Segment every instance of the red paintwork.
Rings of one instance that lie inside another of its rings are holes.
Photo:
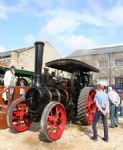
[[[2,98],[2,92],[4,88],[4,86],[0,86],[0,129],[4,129],[8,128],[7,119],[7,113],[10,106],[10,98],[8,100],[8,104],[4,109],[4,102]],[[14,86],[14,88],[15,92],[14,90],[13,101],[14,101],[18,100],[20,97],[20,90],[21,86]],[[22,87],[24,88],[25,92],[26,93],[29,89],[31,87],[27,86]],[[10,88],[8,90],[8,97],[10,97]]]
[[[21,132],[19,131],[23,131],[28,130],[28,129],[30,126],[32,122],[32,118],[30,118],[28,117],[29,111],[28,113],[28,108],[26,104],[26,102],[20,102],[22,103],[18,103],[14,109],[12,115],[12,121],[13,127],[15,130]],[[26,118],[27,116],[28,118]]]
[[[47,122],[47,132],[50,139],[55,140],[59,139],[61,136],[64,130],[66,123],[66,114],[65,110],[63,106],[59,104],[56,104],[51,110],[48,117]]]
[[[87,120],[88,124],[92,124],[94,117],[95,112],[97,107],[96,108],[96,104],[94,100],[94,99],[96,92],[96,90],[94,89],[92,89],[89,94],[86,104],[86,108]]]

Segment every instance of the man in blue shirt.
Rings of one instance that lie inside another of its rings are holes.
[[[99,122],[100,117],[102,117],[102,120],[104,128],[104,138],[101,138],[105,141],[108,142],[108,130],[107,119],[106,115],[107,117],[106,113],[107,114],[109,107],[109,101],[108,96],[104,91],[104,86],[101,82],[98,86],[98,91],[95,96],[94,100],[96,103],[97,109],[95,113],[93,122],[92,126],[93,132],[93,137],[91,139],[95,141],[98,139],[97,129],[96,127],[98,120]]]

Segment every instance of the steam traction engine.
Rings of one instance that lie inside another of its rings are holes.
[[[65,71],[71,74],[71,78],[65,78],[61,76],[56,76],[55,80],[50,74],[41,74],[42,65],[43,57],[43,51],[44,43],[40,42],[35,42],[35,68],[34,83],[32,87],[28,91],[26,94],[25,99],[19,99],[13,102],[8,110],[7,121],[9,128],[14,132],[18,132],[28,130],[33,121],[40,121],[41,130],[42,134],[46,140],[51,141],[57,140],[61,137],[65,127],[67,121],[75,120],[75,118],[78,118],[82,124],[87,125],[92,124],[93,118],[96,108],[95,102],[93,100],[96,93],[95,89],[91,87],[87,87],[89,82],[89,77],[88,72],[92,71],[96,72],[100,71],[95,68],[83,62],[72,59],[62,59],[56,60],[46,63],[46,66],[63,71]]]

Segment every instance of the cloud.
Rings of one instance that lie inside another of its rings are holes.
[[[112,23],[112,26],[119,26],[123,25],[123,16],[122,18],[123,10],[123,5],[117,5],[115,6],[111,9],[107,11],[107,16],[105,13],[105,17],[107,21],[108,19],[108,22]]]
[[[1,2],[0,3],[0,19],[6,19],[7,17],[7,9],[5,5]]]
[[[100,36],[101,39],[105,38],[105,33],[101,32],[106,31],[106,34],[110,34],[117,35],[116,30],[117,32],[116,28],[123,25],[123,21],[122,17],[123,11],[123,4],[119,3],[119,1],[113,5],[109,7],[105,7],[102,3],[96,0],[92,0],[92,1],[88,0],[88,8],[81,10],[75,10],[71,9],[71,10],[64,8],[46,9],[48,10],[44,11],[43,16],[41,13],[41,18],[45,19],[44,26],[41,27],[40,34],[40,38],[42,39],[48,40],[52,43],[57,46],[57,48],[62,56],[65,55],[75,49],[82,48],[90,48],[96,46],[97,46],[98,40],[96,37]],[[85,33],[84,28],[86,28],[86,26],[90,26],[92,30],[100,30],[99,34],[103,34],[101,35],[96,36],[93,32],[94,36],[88,37]],[[113,1],[109,1],[110,4]],[[64,48],[59,48],[59,47],[63,47]]]
[[[95,16],[93,17],[97,19],[97,22],[101,21],[100,22],[100,27],[107,27],[107,28],[121,26],[123,25],[123,16],[122,18],[123,10],[123,1],[121,0],[117,0],[114,2],[113,0],[109,0],[107,1],[107,5],[104,4],[106,3],[101,3],[101,1],[93,0],[88,0],[88,8],[90,9],[87,9],[90,15],[91,16]]]
[[[30,44],[33,43],[34,43],[35,39],[36,40],[33,34],[29,34],[25,36],[25,38],[26,42]]]
[[[19,0],[19,1],[16,2],[18,3],[10,5],[6,3],[4,2],[6,1],[0,1],[0,19],[2,19],[6,20],[8,18],[8,14],[9,15],[12,13],[24,12],[23,11],[26,7],[28,5],[27,1],[23,0]]]
[[[0,44],[0,52],[4,52],[5,51],[5,47],[4,46]]]
[[[62,40],[58,42],[61,43],[64,45],[64,50],[63,48],[61,52],[60,52],[63,57],[67,56],[68,55],[73,51],[77,49],[83,49],[93,47],[96,45],[98,45],[94,42],[95,41],[90,38],[86,37],[82,35],[80,35],[78,36],[73,34],[72,36],[68,37],[69,36],[65,37],[62,37]]]
[[[69,35],[62,34],[64,35],[59,35],[59,37],[55,39],[56,38],[52,38],[48,40],[51,42],[54,46],[55,44],[55,46],[61,57],[65,57],[71,53],[73,51],[77,49],[83,49],[97,46],[97,45],[93,39],[86,37],[82,35],[77,35],[73,34]]]
[[[78,19],[71,15],[70,17],[70,15],[66,13],[66,14],[65,16],[63,15],[57,15],[48,20],[48,21],[47,23],[43,29],[41,29],[41,33],[46,34],[44,33],[48,34],[47,33],[51,36],[53,36],[63,33],[67,33],[65,34],[69,33],[74,32],[74,31],[77,27],[79,24],[79,23]],[[66,12],[61,11],[63,12],[61,12],[62,14]]]
[[[81,49],[94,47],[97,46],[96,42],[91,38],[89,38],[83,35],[77,35],[73,33],[65,34],[65,33],[63,34],[59,34],[56,36],[48,36],[47,34],[47,39],[45,36],[45,40],[47,40],[52,44],[53,44],[59,53],[61,57],[65,57],[71,53],[73,51],[77,49]],[[42,40],[44,40],[44,36],[39,38]],[[45,35],[46,37],[46,34]]]
[[[79,49],[88,48],[92,47],[96,45],[94,41],[95,40],[93,40],[90,38],[88,38],[82,35],[78,35],[78,36],[73,34],[71,37],[66,37],[66,39],[62,38],[65,40],[63,41],[67,48],[68,46],[68,49],[73,49],[71,50],[75,49]]]
[[[35,0],[32,0],[32,4],[33,3],[38,6],[38,7],[47,9],[52,7],[54,3],[52,0],[44,0],[46,1],[37,0],[33,1]]]
[[[62,57],[66,56],[67,55],[72,51],[76,49],[91,47],[95,46],[96,45],[95,41],[90,38],[86,37],[84,34],[80,33],[77,34],[76,32],[79,28],[80,31],[83,31],[83,29],[85,22],[89,24],[90,23],[95,24],[99,27],[102,23],[99,19],[87,13],[88,14],[80,13],[82,12],[70,11],[72,12],[65,10],[62,9],[62,10],[57,11],[59,10],[50,11],[52,10],[47,11],[45,15],[48,16],[45,24],[42,28],[41,26],[40,34],[40,36],[39,34],[41,40],[47,40],[51,42],[58,50]],[[80,27],[81,25],[81,29]]]
[[[102,31],[107,31],[107,35],[108,34],[112,33],[113,35],[118,34],[114,33],[117,31],[114,29],[120,26],[120,28],[123,24],[123,16],[122,18],[123,10],[123,4],[121,0],[117,0],[114,4],[113,0],[103,1],[93,0],[83,0],[83,2],[80,1],[82,0],[75,1],[77,0],[71,0],[71,2],[69,2],[65,0],[46,0],[41,2],[41,0],[32,0],[28,1],[24,0],[16,0],[16,3],[10,4],[12,5],[8,5],[3,0],[0,4],[0,19],[7,19],[8,15],[12,13],[20,13],[29,15],[32,17],[38,17],[38,23],[40,19],[40,23],[41,23],[40,27],[37,37],[33,36],[33,31],[25,37],[26,43],[30,43],[34,42],[37,38],[43,40],[43,41],[47,40],[53,44],[60,51],[61,55],[65,55],[71,51],[75,49],[82,48],[86,48],[96,46],[96,35],[92,34],[95,36],[88,37],[89,33],[89,30],[101,30],[98,32],[103,39],[105,34],[105,32],[103,35]],[[89,28],[86,35],[86,30],[87,26]],[[110,5],[109,5],[104,4],[105,1],[109,4],[110,2]],[[76,4],[76,8],[72,6]],[[86,3],[86,6],[84,6],[84,3]],[[78,7],[77,4],[81,4]],[[80,8],[81,5],[81,10]],[[67,52],[65,51],[68,50]]]
[[[63,33],[67,34],[75,32],[75,30],[84,24],[91,24],[97,26],[105,26],[105,24],[103,20],[98,17],[91,14],[87,11],[86,12],[72,11],[61,9],[57,10],[50,10],[44,13],[45,15],[45,23],[43,28],[41,28],[40,34],[43,35],[41,34],[45,35],[48,34],[48,36],[56,36]]]

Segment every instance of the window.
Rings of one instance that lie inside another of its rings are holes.
[[[123,60],[116,60],[115,62],[115,66],[119,67],[122,66],[123,66]]]
[[[101,77],[103,78],[99,78],[99,82],[105,83],[104,84],[106,87],[108,84],[108,78],[106,77]]]
[[[123,86],[123,77],[116,77],[115,80],[115,84]]]
[[[108,67],[108,61],[100,61],[99,63],[99,67],[102,68]]]

